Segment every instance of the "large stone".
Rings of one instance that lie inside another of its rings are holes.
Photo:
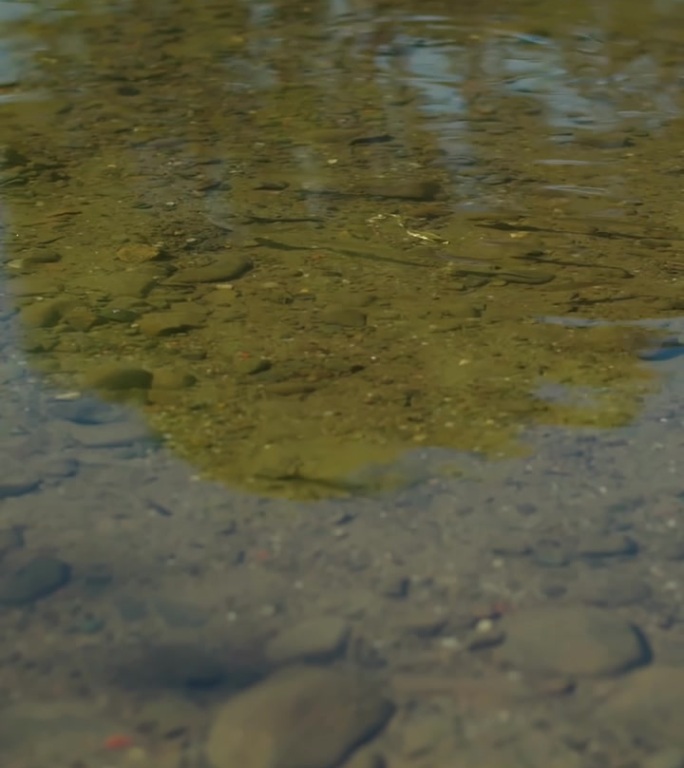
[[[383,727],[392,715],[393,706],[374,682],[355,671],[325,669],[318,667],[290,667],[234,697],[219,709],[209,734],[206,752],[211,768],[332,768],[358,745]]]
[[[22,323],[28,328],[48,328],[53,327],[59,323],[64,313],[77,303],[73,300],[63,299],[50,299],[52,300],[38,301],[22,308],[20,315]]]
[[[184,332],[201,326],[206,318],[206,313],[189,306],[166,311],[152,312],[141,317],[138,322],[138,326],[143,334],[152,337],[164,336]]]
[[[282,664],[291,663],[295,661],[316,662],[328,661],[344,653],[350,633],[349,625],[344,620],[334,617],[321,617],[300,623],[280,633],[267,644],[266,655],[269,660],[276,664]]]
[[[4,582],[0,583],[0,603],[17,606],[31,603],[38,599],[49,595],[68,583],[71,578],[71,567],[66,563],[53,557],[37,557],[20,569],[11,574]]]
[[[350,307],[331,307],[326,309],[320,314],[320,319],[324,324],[356,328],[365,326],[366,322],[366,315],[358,309]]]
[[[153,374],[143,369],[126,366],[107,366],[92,371],[84,377],[84,383],[90,388],[114,391],[133,389],[147,389],[152,385]]]
[[[649,661],[650,652],[643,636],[628,622],[598,609],[568,606],[522,610],[508,617],[503,623],[506,641],[500,653],[504,661],[515,667],[526,671],[575,676],[597,676],[614,674]]]
[[[237,253],[228,252],[223,254],[213,263],[205,266],[191,267],[180,270],[173,275],[169,282],[178,283],[201,283],[226,282],[240,278],[253,268],[253,262],[245,256]]]
[[[633,673],[618,682],[617,686],[600,711],[599,716],[609,728],[613,728],[620,733],[630,733],[635,740],[660,748],[673,747],[684,749],[684,667],[653,666]]]

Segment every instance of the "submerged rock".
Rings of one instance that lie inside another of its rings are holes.
[[[30,603],[38,599],[49,595],[68,583],[71,578],[71,567],[64,561],[51,557],[37,557],[22,568],[16,571],[0,584],[0,603],[17,606]]]
[[[503,660],[520,669],[534,672],[578,676],[597,676],[614,674],[646,662],[650,659],[650,651],[644,638],[632,625],[620,618],[599,609],[568,606],[523,610],[507,618],[503,623],[506,641],[501,651]]]
[[[356,671],[323,669],[315,667],[288,668],[234,697],[220,708],[209,733],[206,754],[213,768],[332,768],[358,745],[383,727],[392,715],[393,706],[376,684]]]

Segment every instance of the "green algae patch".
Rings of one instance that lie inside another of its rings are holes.
[[[144,7],[112,14],[82,12],[30,30],[46,54],[16,87],[34,98],[0,101],[0,177],[10,232],[5,259],[6,280],[23,324],[25,350],[56,386],[94,390],[107,399],[133,400],[171,448],[209,476],[256,492],[302,498],[379,492],[425,478],[400,459],[433,448],[473,452],[495,458],[522,454],[524,431],[538,425],[613,429],[630,423],[657,382],[638,355],[658,337],[633,323],[680,314],[683,304],[681,175],[672,171],[681,131],[663,119],[655,142],[634,117],[589,130],[576,117],[577,104],[559,107],[553,121],[539,107],[548,93],[550,73],[525,83],[524,91],[474,75],[468,85],[472,107],[458,123],[437,90],[430,96],[409,76],[395,93],[377,64],[350,50],[347,63],[353,88],[338,83],[339,69],[319,66],[338,50],[336,37],[303,33],[320,22],[292,7],[274,40],[236,9],[201,8],[179,1],[176,36]],[[491,31],[484,10],[432,28],[406,14],[406,56],[418,56],[427,39],[455,57],[481,48],[504,63],[515,45],[531,57],[538,49],[512,31]],[[243,71],[266,66],[273,75],[252,92],[226,85],[226,61]],[[545,34],[566,48],[569,19],[549,9]],[[654,43],[666,79],[676,74],[669,46]],[[62,55],[67,34],[82,41],[82,58]],[[627,49],[607,39],[605,55],[622,62]],[[615,100],[630,115],[628,91],[615,92]],[[582,63],[570,47],[567,72]]]

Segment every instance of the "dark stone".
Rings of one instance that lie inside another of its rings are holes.
[[[67,584],[71,578],[71,566],[65,562],[51,557],[37,557],[25,566],[12,574],[0,584],[0,603],[17,606],[27,604],[49,595]]]

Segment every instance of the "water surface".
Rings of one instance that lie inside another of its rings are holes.
[[[512,3],[180,2],[0,3],[0,191],[2,195],[2,444],[7,472],[0,486],[3,649],[8,745],[15,766],[141,765],[201,766],[206,725],[223,699],[274,670],[268,641],[304,620],[334,617],[346,639],[333,654],[390,684],[397,713],[370,750],[391,765],[650,765],[648,756],[680,745],[677,722],[666,728],[625,704],[644,678],[622,674],[634,665],[656,675],[681,662],[680,539],[682,236],[682,3]],[[560,607],[574,628],[601,615],[640,628],[643,655],[630,658],[621,625],[581,631],[569,657],[624,659],[590,668],[556,659],[541,671],[518,651],[537,641],[536,617],[505,629],[514,616]],[[618,702],[594,728],[606,676]],[[666,672],[670,710],[684,697],[684,686]],[[175,707],[170,732],[155,723]]]

